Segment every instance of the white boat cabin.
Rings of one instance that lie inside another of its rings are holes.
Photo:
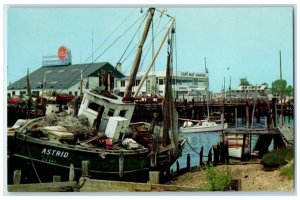
[[[96,118],[101,107],[105,109],[101,117],[101,122],[99,126],[99,132],[105,133],[109,137],[115,141],[119,139],[120,134],[122,130],[128,128],[135,108],[135,103],[132,102],[128,103],[123,102],[121,97],[110,94],[111,95],[105,96],[96,94],[87,91],[84,95],[78,114],[78,116],[82,114],[87,116],[90,125],[92,126]]]

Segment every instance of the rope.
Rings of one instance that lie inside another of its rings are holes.
[[[82,184],[78,186],[78,189],[81,189],[85,183],[87,179],[83,179],[83,180]]]
[[[25,140],[26,146],[30,159],[32,165],[35,173],[40,183],[42,183],[42,181],[40,179],[34,164],[32,160],[32,158],[28,145],[26,137],[25,136]]]
[[[190,147],[196,154],[200,156],[200,155],[191,145],[188,141],[187,139],[186,141],[187,143]]]

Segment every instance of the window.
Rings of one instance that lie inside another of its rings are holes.
[[[135,86],[138,86],[140,84],[140,80],[135,80]]]
[[[12,97],[11,96],[11,94],[9,93],[7,93],[8,98]]]
[[[119,116],[121,117],[125,117],[126,111],[127,110],[121,110]]]
[[[75,96],[78,96],[78,92],[76,90],[75,92]]]
[[[159,80],[159,85],[163,85],[164,84],[164,80],[165,79],[161,78]]]
[[[21,98],[27,93],[25,91],[20,91],[20,96]]]
[[[33,96],[39,96],[40,91],[39,93],[39,91],[34,91],[32,92]]]
[[[106,115],[110,116],[114,116],[114,114],[115,110],[113,109],[109,109],[108,114]]]
[[[72,95],[72,91],[69,91],[69,94]]]
[[[121,87],[125,87],[125,80],[121,80]]]
[[[12,96],[16,95],[15,94],[15,91],[12,91]]]
[[[158,80],[159,80],[157,76],[156,79],[156,84],[160,83],[159,82]]]
[[[100,106],[97,104],[93,102],[90,102],[88,106],[88,108],[94,111],[98,112]]]

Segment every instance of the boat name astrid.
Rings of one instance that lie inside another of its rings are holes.
[[[67,158],[69,156],[69,152],[66,152],[52,149],[48,149],[44,148],[41,153],[42,154],[46,155],[50,155],[58,157],[62,157]]]

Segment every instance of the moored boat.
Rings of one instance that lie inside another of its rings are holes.
[[[219,123],[212,121],[204,120],[200,120],[196,125],[190,124],[187,122],[181,127],[179,129],[180,132],[185,133],[193,133],[208,132],[217,131],[221,131],[227,128],[227,123]]]

